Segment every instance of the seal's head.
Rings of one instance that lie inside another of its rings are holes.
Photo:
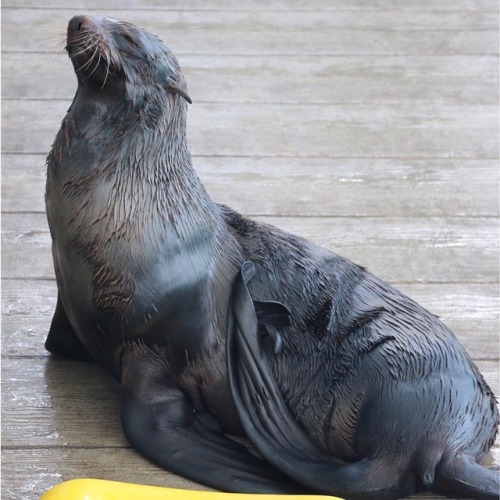
[[[130,101],[137,104],[145,100],[151,100],[152,95],[156,101],[159,95],[178,95],[191,102],[186,90],[185,83],[176,58],[161,42],[156,36],[129,23],[105,17],[89,16],[75,16],[69,22],[67,30],[67,50],[74,67],[79,85],[87,90],[105,95],[112,93],[114,97],[125,97]]]

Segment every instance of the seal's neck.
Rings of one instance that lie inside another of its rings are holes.
[[[168,99],[156,100],[145,98],[118,99],[111,93],[100,91],[98,99],[92,89],[79,88],[65,121],[71,123],[75,123],[75,130],[72,136],[78,135],[81,140],[87,141],[99,162],[103,158],[109,161],[113,158],[120,161],[128,170],[136,168],[145,175],[153,168],[156,180],[179,179],[185,176],[191,176],[192,165],[186,137],[186,102],[178,96],[172,94]],[[161,169],[161,175],[157,179],[158,169]]]
[[[96,100],[79,91],[64,121],[49,158],[48,188],[54,171],[63,183],[65,193],[83,207],[78,212],[81,225],[91,227],[93,220],[100,220],[110,228],[120,225],[131,228],[133,234],[140,234],[152,226],[159,233],[166,224],[173,228],[179,236],[188,237],[198,226],[213,227],[217,225],[218,209],[207,193],[193,168],[186,137],[186,111],[176,95],[166,103],[166,108],[161,109],[158,103],[146,102],[140,107],[122,101],[113,103],[113,98]]]

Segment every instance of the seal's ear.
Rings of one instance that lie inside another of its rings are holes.
[[[167,84],[170,90],[182,96],[185,100],[191,104],[192,104],[192,100],[191,99],[187,93],[187,91],[181,87],[178,83],[173,80],[172,78],[168,77],[167,80]]]

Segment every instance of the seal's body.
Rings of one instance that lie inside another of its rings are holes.
[[[253,222],[211,200],[194,172],[186,142],[186,101],[190,102],[177,61],[156,37],[134,26],[111,19],[78,16],[69,21],[67,48],[78,78],[78,90],[49,155],[46,198],[59,296],[46,347],[56,354],[100,361],[122,384],[122,418],[125,434],[135,448],[159,465],[213,487],[231,491],[270,492],[310,490],[352,498],[398,498],[426,488],[444,494],[498,499],[498,475],[478,464],[493,444],[499,419],[493,394],[453,334],[429,312],[353,263],[307,241],[273,227]],[[247,437],[268,463],[227,437],[226,432]]]

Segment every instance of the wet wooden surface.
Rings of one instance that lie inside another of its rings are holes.
[[[78,0],[70,4],[62,0],[5,0],[2,13],[2,499],[33,499],[60,481],[78,477],[94,477],[182,487],[203,488],[153,466],[128,447],[119,426],[119,386],[98,366],[50,358],[42,347],[55,304],[55,288],[44,209],[45,157],[76,88],[72,66],[62,50],[66,22],[75,14],[94,12],[134,22],[158,34],[178,54],[194,102],[189,111],[189,141],[197,170],[214,198],[252,216],[308,237],[365,266],[426,306],[454,329],[494,389],[499,394],[498,80],[498,6],[496,0],[455,0],[408,2],[401,0],[356,1],[324,0],[222,0],[218,3],[150,0]],[[496,445],[487,462],[500,465],[500,452]]]

